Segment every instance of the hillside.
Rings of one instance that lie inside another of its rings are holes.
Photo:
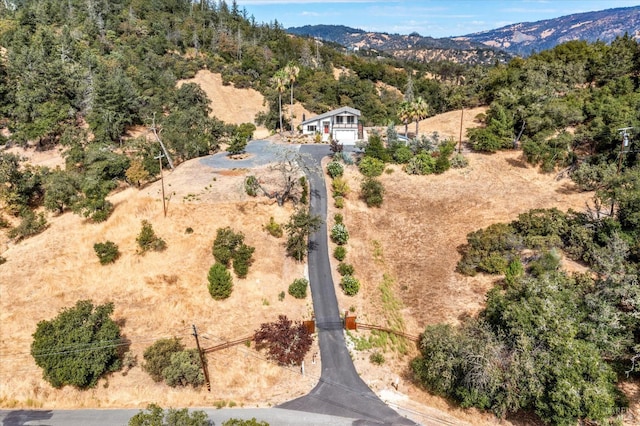
[[[324,25],[312,25],[288,28],[287,31],[293,34],[310,36],[337,43],[351,50],[375,50],[387,53],[397,58],[425,62],[445,60],[464,64],[489,64],[510,59],[513,55],[526,56],[535,51],[539,52],[571,40],[597,41],[610,42],[617,37],[627,33],[634,38],[640,37],[640,6],[574,14],[536,22],[523,22],[496,29],[455,37],[437,39],[415,33],[407,35],[369,32],[344,26]]]
[[[569,15],[552,19],[533,22],[523,22],[496,29],[453,38],[453,40],[480,43],[493,47],[503,49],[510,53],[525,56],[535,51],[538,52],[549,49],[564,42],[575,40],[581,40],[590,42],[601,41],[607,43],[626,34],[635,39],[640,38],[640,6],[610,9]]]

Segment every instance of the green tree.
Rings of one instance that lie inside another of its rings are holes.
[[[128,426],[211,426],[212,424],[207,415],[204,411],[198,410],[190,412],[187,408],[181,409],[172,409],[164,410],[159,406],[155,404],[149,404],[145,411],[142,410],[131,418],[128,423]]]
[[[296,211],[290,218],[288,223],[284,225],[286,231],[288,236],[286,244],[286,250],[288,255],[299,261],[303,261],[308,250],[308,237],[314,232],[321,228],[322,220],[319,216],[311,215],[307,209],[301,208]]]
[[[278,102],[279,110],[278,114],[279,120],[279,129],[281,134],[283,130],[282,107],[282,95],[286,88],[287,76],[283,69],[275,73],[271,80],[271,82],[278,94]]]
[[[141,367],[151,376],[154,381],[159,382],[163,380],[163,372],[171,363],[171,358],[173,354],[181,352],[185,349],[179,338],[173,337],[174,338],[160,339],[156,341],[150,346],[146,348],[143,354],[144,362]]]
[[[118,247],[114,242],[110,241],[106,241],[103,243],[95,243],[93,247],[95,252],[99,259],[101,265],[105,265],[110,263],[114,263],[118,258],[120,254]]]
[[[171,354],[169,365],[163,369],[162,374],[164,380],[170,387],[185,386],[190,385],[196,388],[204,384],[204,375],[200,363],[199,353],[197,349],[190,349],[177,352]]]
[[[210,269],[208,275],[208,287],[210,295],[216,300],[222,300],[227,298],[231,295],[233,284],[231,276],[224,265],[216,262]]]
[[[61,214],[68,208],[74,205],[78,201],[80,190],[80,186],[77,177],[72,173],[56,169],[47,176],[44,185],[45,194],[44,195],[44,206],[47,210]]]
[[[139,254],[143,254],[149,251],[163,251],[167,246],[165,241],[161,238],[156,235],[151,223],[146,220],[142,220],[142,227],[140,233],[136,239],[139,247]]]
[[[119,348],[122,344],[120,329],[116,322],[110,318],[114,307],[112,303],[94,306],[90,300],[77,301],[75,307],[63,309],[54,319],[40,321],[34,334],[31,346],[31,353],[37,365],[43,369],[43,378],[56,388],[70,385],[83,389],[94,387],[103,374],[120,369]]]
[[[292,126],[291,131],[293,135],[293,118],[294,120],[293,111],[293,90],[294,84],[300,72],[300,68],[293,62],[289,62],[284,68],[284,72],[287,80],[290,86],[290,90],[291,94],[290,99],[291,111],[290,109],[291,115],[291,120]]]

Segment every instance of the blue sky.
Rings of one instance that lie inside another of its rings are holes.
[[[492,29],[519,22],[530,22],[583,12],[640,5],[640,0],[392,0],[388,1],[368,0],[236,0],[239,7],[247,10],[249,16],[253,15],[257,22],[272,22],[276,20],[285,27],[322,24],[344,25],[369,31],[405,34],[417,32],[424,36],[441,37],[457,36]]]

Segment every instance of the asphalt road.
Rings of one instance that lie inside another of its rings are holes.
[[[285,403],[274,409],[227,409],[219,410],[203,409],[217,425],[230,418],[266,420],[272,425],[399,425],[415,425],[416,423],[400,415],[380,400],[362,380],[356,371],[346,345],[343,328],[330,268],[326,221],[327,209],[327,192],[320,163],[323,157],[330,155],[328,145],[301,145],[300,149],[310,170],[308,174],[311,192],[310,202],[312,214],[320,215],[324,220],[322,227],[310,237],[308,262],[309,266],[309,278],[320,348],[322,368],[320,381],[307,395]],[[0,419],[2,426],[35,425],[71,425],[94,426],[126,425],[129,419],[140,411],[128,409],[110,409],[106,410],[0,410]],[[250,143],[247,150],[254,155],[244,163],[226,158],[226,154],[222,153],[201,159],[202,163],[215,168],[245,168],[266,164],[273,159],[274,152],[264,140]]]
[[[415,425],[413,421],[401,416],[381,401],[362,380],[356,371],[346,345],[343,328],[330,267],[326,220],[327,216],[327,192],[322,169],[320,165],[321,159],[331,153],[327,145],[301,145],[300,152],[307,161],[309,182],[311,191],[310,204],[312,214],[320,215],[324,221],[322,227],[310,237],[308,261],[309,269],[309,278],[320,348],[322,368],[320,381],[309,394],[280,405],[281,408],[326,414],[357,419],[355,424],[382,424]]]

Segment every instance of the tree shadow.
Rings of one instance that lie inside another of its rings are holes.
[[[50,420],[54,413],[50,410],[15,410],[8,413],[3,420],[2,425],[5,426],[20,426],[32,422],[37,421],[38,423],[43,421]]]
[[[510,158],[506,159],[506,161],[509,165],[513,167],[527,169],[529,166],[526,162],[522,156],[516,159]]]

